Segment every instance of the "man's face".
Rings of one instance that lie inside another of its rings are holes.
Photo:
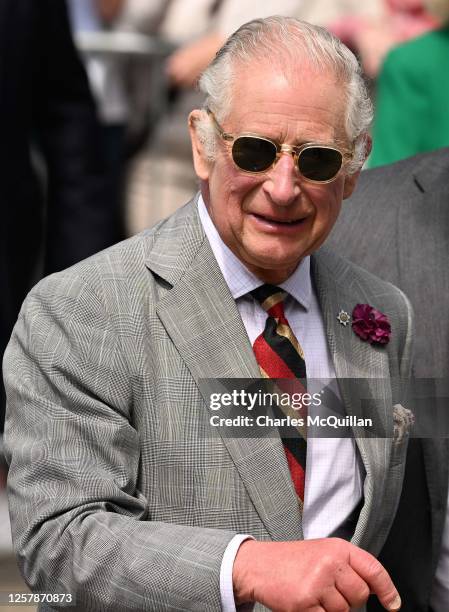
[[[233,163],[229,146],[218,137],[216,159],[212,162],[207,161],[201,144],[192,128],[192,136],[196,171],[202,181],[204,199],[210,215],[223,241],[249,269],[265,282],[280,283],[290,276],[303,257],[316,250],[324,241],[335,222],[340,210],[342,199],[352,192],[356,176],[348,177],[342,172],[334,182],[326,184],[315,184],[305,181],[298,172],[291,154],[282,154],[275,166],[261,174],[248,174],[238,169]],[[288,80],[273,69],[251,67],[240,71],[236,79],[237,84],[231,111],[222,124],[224,130],[233,134],[254,133],[285,144],[298,145],[309,142],[333,145],[341,148],[348,145],[344,127],[346,105],[342,89],[333,76],[302,70],[301,78],[294,81]]]

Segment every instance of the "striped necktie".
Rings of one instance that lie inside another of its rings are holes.
[[[303,351],[289,324],[284,312],[284,303],[287,293],[276,286],[265,284],[250,293],[268,314],[264,330],[255,340],[253,348],[263,378],[297,378],[306,379],[306,365]],[[302,504],[304,500],[304,492],[307,446],[305,435],[305,430],[300,431],[295,428],[294,437],[282,438],[287,460],[295,490]]]

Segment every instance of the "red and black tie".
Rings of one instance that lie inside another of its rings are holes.
[[[265,284],[250,293],[268,314],[264,331],[255,340],[253,348],[263,378],[291,379],[295,378],[306,379],[306,365],[303,351],[289,324],[284,312],[284,303],[287,293],[274,285]],[[304,502],[304,492],[307,448],[306,435],[306,429],[294,429],[294,435],[282,439],[293,483],[297,494],[300,500]],[[300,415],[304,417],[304,412]]]

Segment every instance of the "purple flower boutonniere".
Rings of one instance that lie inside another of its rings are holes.
[[[364,341],[374,344],[385,345],[389,342],[391,334],[391,326],[386,315],[371,306],[367,304],[357,304],[352,313],[352,327],[355,333]]]

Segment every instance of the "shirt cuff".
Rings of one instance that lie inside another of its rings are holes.
[[[234,597],[232,573],[234,561],[240,546],[244,541],[250,539],[254,540],[253,536],[238,534],[231,539],[224,553],[222,560],[220,572],[220,588],[222,612],[236,612],[236,609]],[[239,606],[239,610],[252,609],[253,605],[251,604],[249,608],[247,606],[243,607]]]

